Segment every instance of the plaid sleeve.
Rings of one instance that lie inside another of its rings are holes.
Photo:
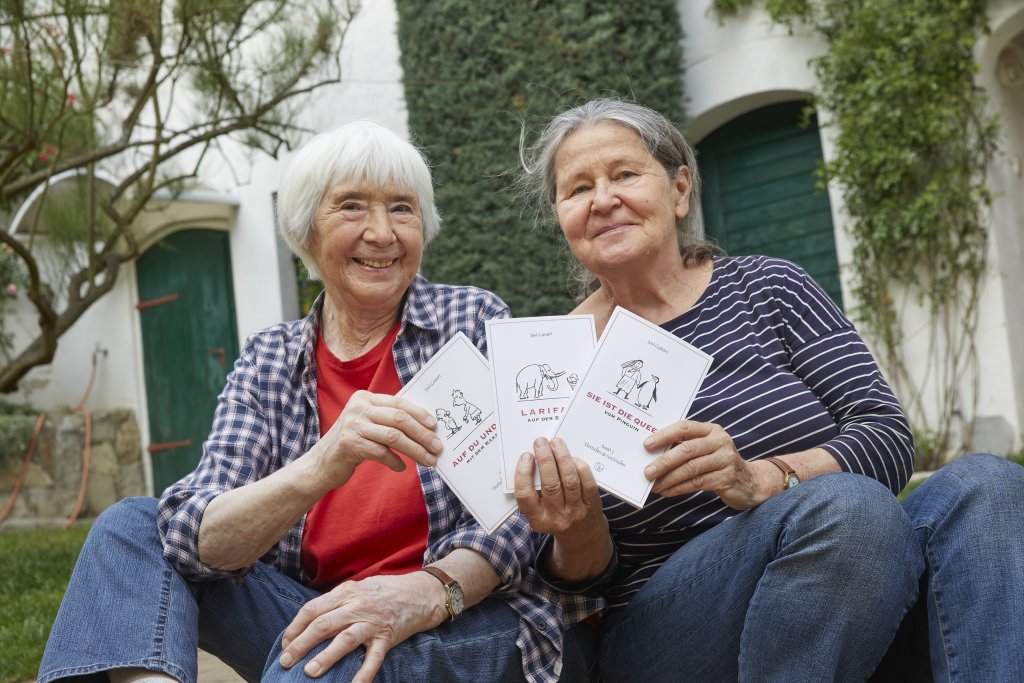
[[[168,488],[159,502],[158,525],[166,560],[188,579],[210,579],[244,575],[249,570],[225,571],[203,564],[199,558],[199,529],[206,507],[219,494],[254,481],[271,472],[273,463],[270,429],[265,411],[259,400],[259,377],[256,343],[251,338],[227,379],[227,384],[219,397],[211,432],[203,447],[201,460],[194,471]]]

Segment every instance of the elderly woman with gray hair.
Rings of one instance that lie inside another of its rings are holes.
[[[578,264],[586,298],[575,312],[594,314],[599,331],[620,305],[712,355],[712,365],[686,419],[663,426],[642,443],[653,454],[645,471],[654,493],[641,510],[598,491],[592,472],[558,440],[539,439],[520,460],[516,475],[516,500],[536,531],[552,535],[537,564],[551,583],[603,603],[599,671],[603,681],[863,681],[875,670],[900,627],[931,645],[908,669],[912,679],[931,668],[937,680],[994,681],[1024,679],[1024,468],[992,456],[968,456],[942,468],[900,504],[895,496],[907,482],[913,468],[913,440],[903,411],[854,327],[802,268],[777,258],[725,257],[700,240],[699,176],[692,149],[675,127],[657,112],[634,103],[599,99],[554,116],[526,156],[524,181],[540,214],[553,213]],[[533,467],[539,468],[541,487],[533,487]]]
[[[422,251],[440,228],[428,166],[415,147],[378,125],[357,121],[310,140],[291,162],[278,194],[284,237],[325,289],[305,319],[271,327],[251,336],[227,380],[198,468],[155,499],[128,499],[101,514],[89,534],[59,613],[40,668],[39,680],[196,680],[197,645],[215,654],[248,680],[302,680],[323,676],[342,681],[543,681],[588,679],[595,633],[586,623],[566,634],[563,623],[584,617],[581,599],[563,599],[536,577],[534,537],[522,516],[514,516],[492,536],[484,533],[432,469],[441,446],[433,414],[393,395],[453,336],[462,332],[485,352],[484,321],[510,314],[496,295],[474,288],[431,284],[418,274]]]

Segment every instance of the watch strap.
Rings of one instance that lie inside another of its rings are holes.
[[[454,605],[454,595],[457,591],[461,594],[462,590],[460,584],[444,571],[434,566],[428,566],[423,567],[419,570],[429,574],[441,582],[445,589],[446,593],[446,609],[452,621],[462,614],[460,608],[457,612]]]
[[[795,476],[798,482],[799,478],[794,468],[779,457],[771,456],[764,459],[781,469],[783,476],[783,486],[785,490],[791,487],[791,480],[790,478]]]

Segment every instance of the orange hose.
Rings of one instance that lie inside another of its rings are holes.
[[[46,417],[45,412],[38,415],[33,435],[28,447],[19,475],[14,488],[8,499],[2,512],[0,512],[0,524],[7,519],[13,508],[18,495],[21,489],[34,453],[40,432]]]
[[[85,443],[82,456],[82,475],[78,497],[75,508],[71,515],[64,525],[65,529],[69,528],[76,520],[82,509],[87,488],[89,472],[89,468],[91,460],[91,411],[85,411]]]

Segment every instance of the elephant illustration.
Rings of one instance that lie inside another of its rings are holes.
[[[565,374],[565,371],[554,373],[549,364],[531,364],[521,369],[516,378],[516,387],[520,401],[529,398],[532,390],[532,398],[543,398],[546,380],[547,390],[554,391],[558,389],[558,378]]]

